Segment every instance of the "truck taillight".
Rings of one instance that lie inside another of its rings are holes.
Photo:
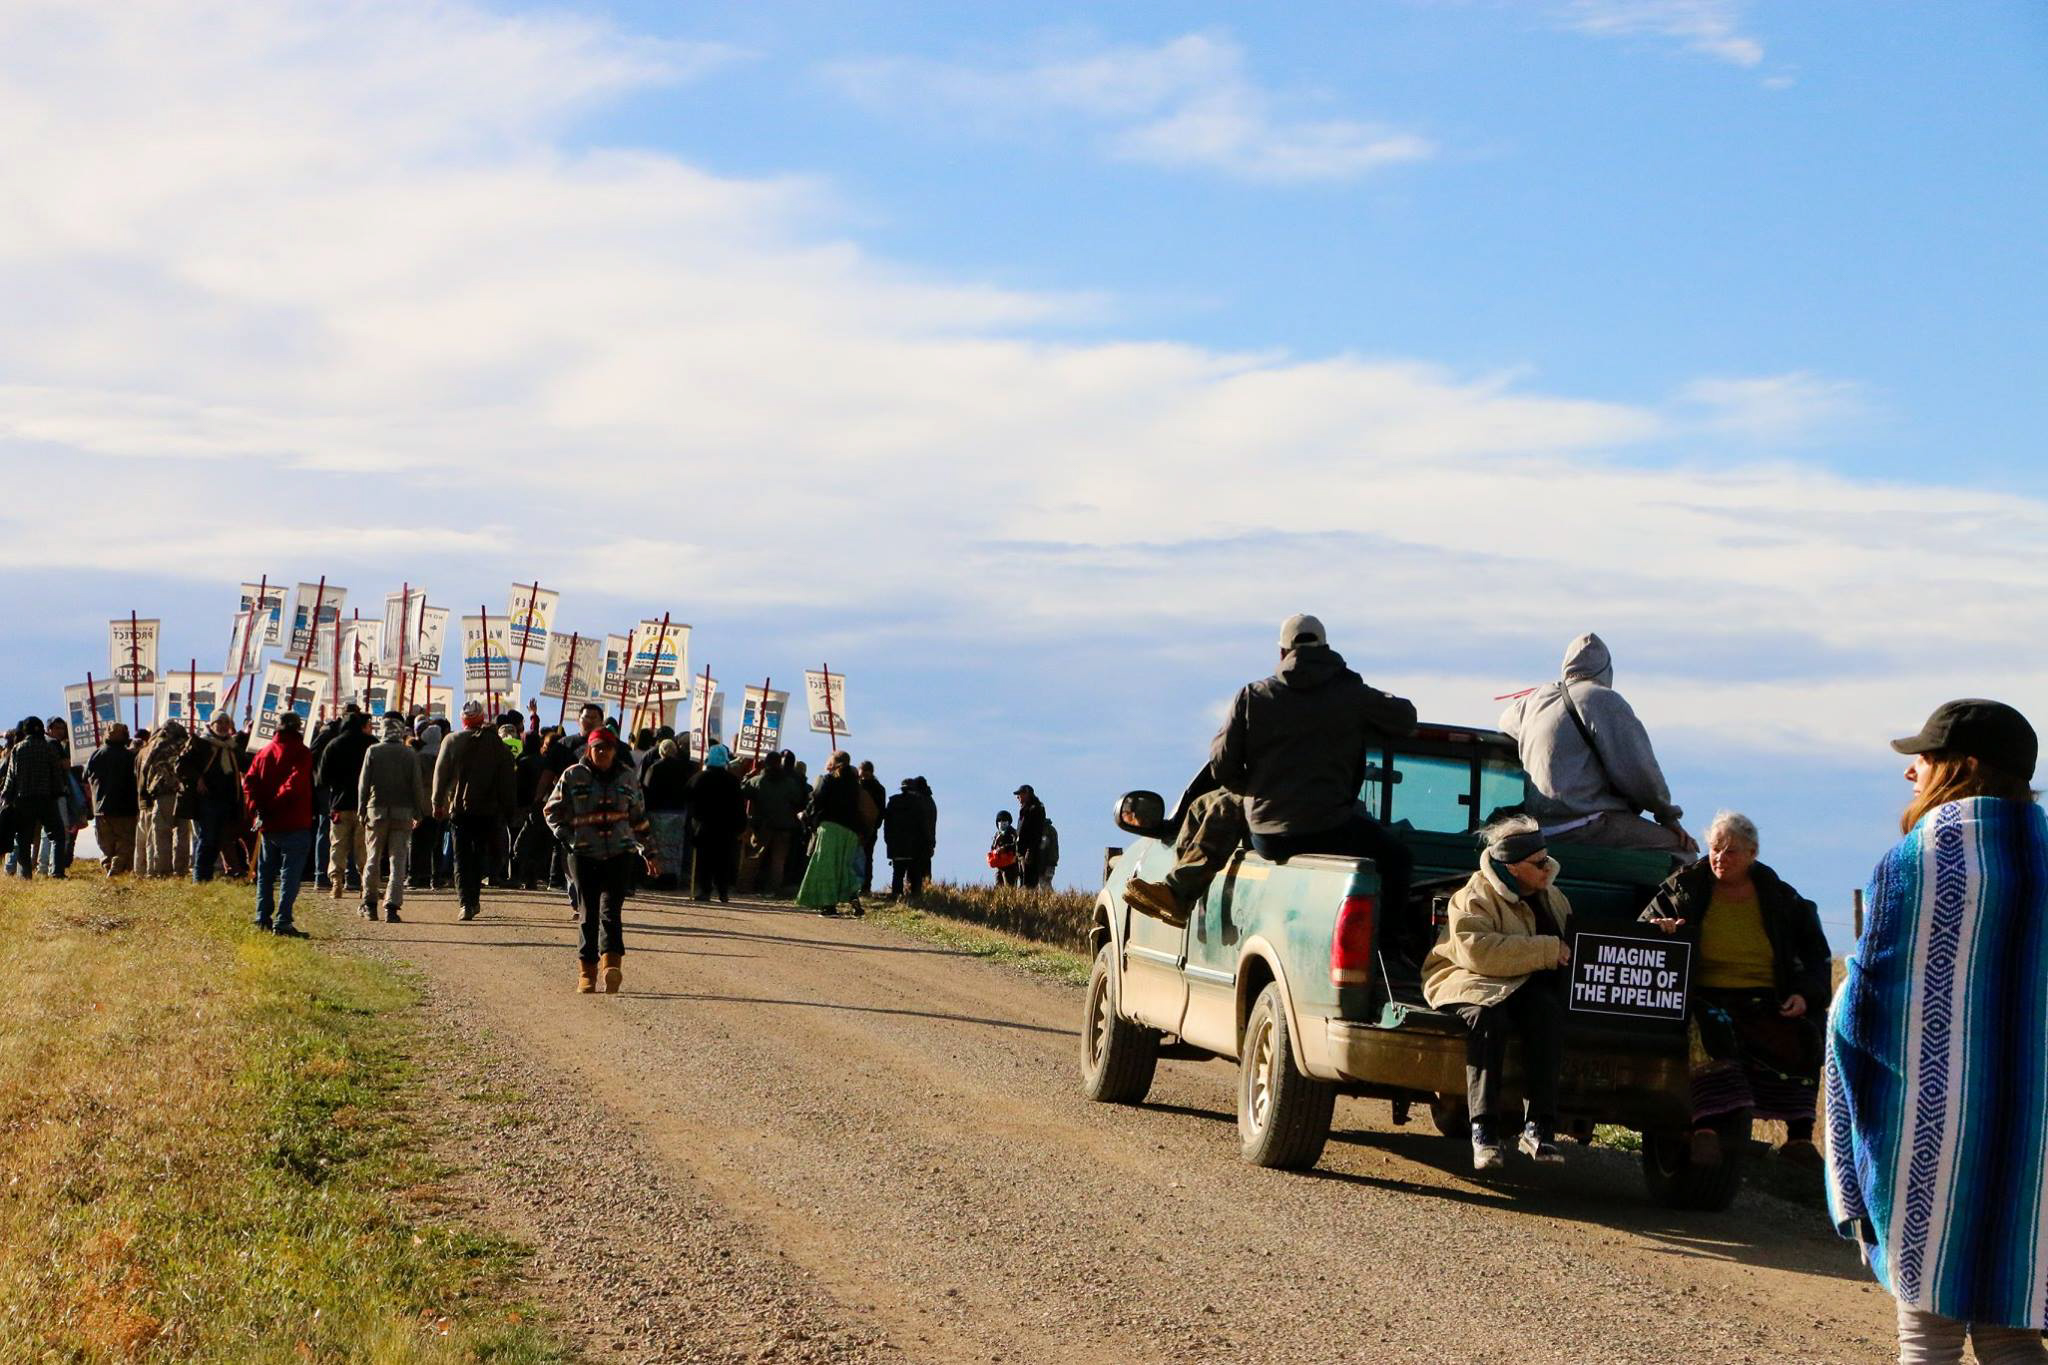
[[[1375,901],[1371,895],[1348,896],[1342,903],[1332,937],[1330,957],[1330,979],[1335,986],[1362,985],[1369,983],[1373,938]]]

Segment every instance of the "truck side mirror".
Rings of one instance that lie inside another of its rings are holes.
[[[1155,792],[1140,790],[1127,793],[1120,798],[1116,808],[1115,823],[1121,830],[1143,837],[1158,837],[1163,834],[1165,823],[1165,805],[1163,797]]]

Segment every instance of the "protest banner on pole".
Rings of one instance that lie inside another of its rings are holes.
[[[828,733],[834,752],[839,748],[839,738],[843,735],[850,736],[844,713],[845,680],[843,675],[834,675],[827,664],[820,670],[807,670],[805,675],[810,729],[815,733]]]
[[[313,662],[311,652],[320,628],[329,628],[342,617],[347,589],[328,585],[323,575],[318,584],[298,583],[288,653],[305,658],[309,667]]]
[[[438,675],[442,669],[452,608],[427,606],[422,597],[418,633],[414,641],[413,664],[418,674],[430,677]]]
[[[157,692],[157,725],[173,720],[190,730],[198,730],[209,724],[216,708],[225,704],[223,689],[226,680],[221,673],[198,674],[195,669],[183,674],[169,673]]]
[[[301,676],[307,671],[310,659],[320,635],[319,626],[325,606],[326,580],[323,574],[309,602],[304,595],[305,584],[300,584],[300,600],[295,610],[294,643],[301,639],[297,621],[305,621],[303,652],[295,647],[291,684],[286,690],[286,695],[296,698]]]
[[[244,708],[244,726],[248,725],[253,717],[254,691],[253,674],[259,665],[263,649],[277,644],[281,638],[283,603],[282,590],[271,587],[265,574],[256,585],[243,584],[237,622],[241,635],[231,638],[230,659],[227,671],[232,671],[235,678],[225,705],[247,684],[249,689]]]
[[[489,616],[486,609],[480,608],[480,614],[461,617],[462,662],[462,682],[465,698],[484,698],[494,719],[497,712],[491,698],[497,694],[507,680],[509,665],[505,618]]]
[[[321,693],[328,680],[324,674],[303,668],[303,656],[297,661],[273,660],[265,665],[255,721],[250,732],[250,745],[252,752],[275,737],[280,715],[287,708],[297,713],[303,722],[310,724]]]
[[[701,760],[712,744],[723,742],[723,715],[725,699],[707,665],[705,672],[697,679],[692,693],[688,734],[695,737],[696,749],[695,757]]]
[[[132,612],[129,618],[111,620],[109,624],[110,655],[113,680],[130,694],[133,710],[133,729],[141,729],[139,703],[143,688],[147,687],[153,694],[159,680],[158,649],[161,622],[156,619],[141,619]]]
[[[454,687],[433,682],[429,678],[423,677],[416,682],[415,701],[424,706],[426,718],[452,721],[454,713]]]
[[[530,654],[536,661],[545,657],[554,615],[559,601],[559,592],[541,588],[537,580],[530,585],[512,584],[508,617],[508,646],[516,653],[515,674],[523,682],[523,667]]]
[[[501,714],[522,708],[522,692],[519,682],[496,675],[488,688],[472,688],[465,684],[463,691],[463,702],[474,700],[484,702],[489,725],[494,731]]]
[[[255,619],[257,629],[253,636],[256,652],[281,646],[286,593],[282,583],[272,584],[266,574],[255,584],[242,583],[238,611]]]
[[[385,623],[382,619],[355,617],[346,625],[339,650],[343,674],[348,680],[348,690],[343,697],[373,715],[381,715],[388,702],[389,685],[377,688],[377,706],[372,710],[369,694],[373,681],[380,675],[379,662],[381,658]]]
[[[549,641],[540,696],[560,698],[562,704],[557,724],[565,724],[567,707],[572,703],[579,705],[594,701],[602,705],[603,662],[600,656],[602,641],[572,632],[567,638],[556,634]]]
[[[687,679],[689,625],[674,621],[668,612],[659,619],[644,619],[636,626],[631,637],[628,667],[637,709],[628,728],[638,729],[644,718],[642,714],[650,705],[665,708],[670,692],[680,696]]]
[[[783,724],[789,693],[772,689],[772,677],[759,687],[749,685],[744,688],[742,700],[742,725],[737,737],[741,748],[748,750],[756,760],[764,752],[781,748]]]
[[[106,729],[118,719],[119,692],[111,683],[95,680],[89,672],[87,683],[69,685],[64,688],[64,708],[74,759],[78,758],[75,751],[87,734],[93,736],[93,747],[98,748]]]

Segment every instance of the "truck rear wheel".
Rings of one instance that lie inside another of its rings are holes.
[[[1440,1093],[1430,1103],[1430,1113],[1434,1127],[1441,1136],[1464,1141],[1470,1138],[1470,1118],[1465,1097]]]
[[[1730,1207],[1742,1186],[1751,1131],[1751,1112],[1745,1110],[1712,1119],[1711,1124],[1720,1140],[1721,1160],[1714,1165],[1698,1166],[1691,1159],[1691,1134],[1685,1130],[1663,1130],[1643,1133],[1642,1154],[1647,1190],[1653,1202],[1665,1208],[1718,1212]]]
[[[1304,1169],[1314,1165],[1326,1143],[1332,1123],[1336,1087],[1303,1074],[1294,1063],[1287,1017],[1277,983],[1268,983],[1255,1002],[1243,1037],[1238,1100],[1238,1121],[1243,1159],[1257,1166],[1284,1169]]]
[[[1082,1077],[1084,1094],[1098,1102],[1134,1104],[1143,1100],[1154,1080],[1161,1034],[1120,1016],[1114,946],[1106,943],[1096,955],[1087,989],[1087,1010],[1082,1037]]]

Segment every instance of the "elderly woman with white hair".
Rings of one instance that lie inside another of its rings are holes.
[[[1500,1088],[1510,1036],[1522,1041],[1526,1113],[1517,1148],[1535,1162],[1552,1163],[1563,1160],[1554,1142],[1565,1009],[1564,967],[1571,961],[1566,935],[1571,906],[1553,886],[1558,871],[1538,822],[1524,814],[1495,819],[1480,832],[1484,845],[1480,868],[1450,900],[1448,932],[1433,948],[1423,964],[1424,995],[1431,1007],[1456,1014],[1467,1027],[1466,1071],[1475,1171],[1490,1171],[1506,1166],[1499,1133]]]
[[[1723,810],[1709,827],[1706,856],[1674,874],[1662,885],[1641,918],[1666,934],[1681,936],[1694,945],[1690,998],[1692,1163],[1713,1166],[1724,1159],[1720,1129],[1743,1116],[1784,1121],[1789,1136],[1779,1155],[1802,1165],[1820,1165],[1812,1138],[1818,1093],[1822,1030],[1831,991],[1831,954],[1815,906],[1758,859],[1760,843],[1756,826],[1747,816]]]

